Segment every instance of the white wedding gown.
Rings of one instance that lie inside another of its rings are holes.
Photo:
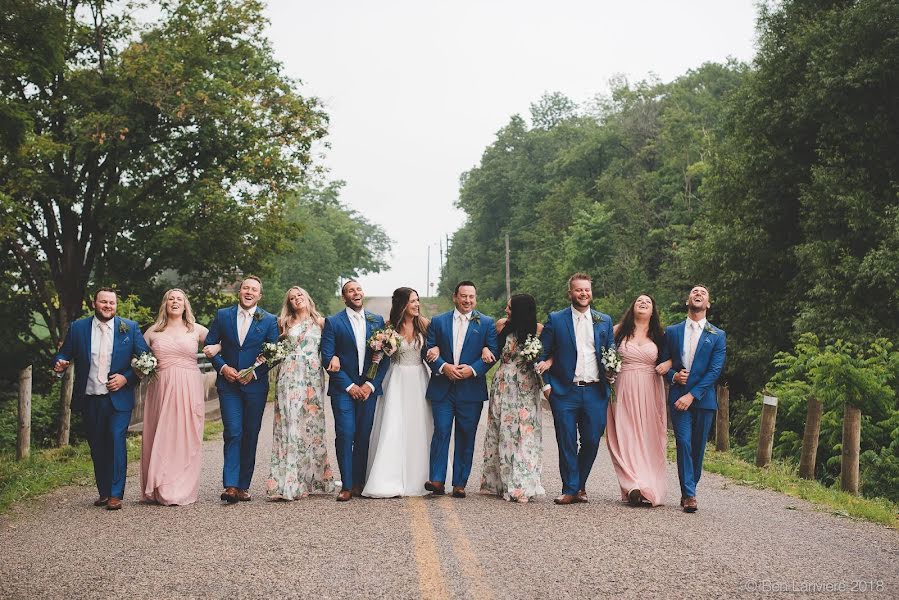
[[[429,371],[420,357],[420,347],[403,340],[399,350],[391,360],[390,368],[383,384],[384,396],[378,401],[370,442],[368,472],[363,496],[375,498],[386,498],[400,496],[422,496],[428,493],[423,486],[429,475],[429,454],[430,442],[433,431],[433,419],[430,404],[425,397],[429,376]]]

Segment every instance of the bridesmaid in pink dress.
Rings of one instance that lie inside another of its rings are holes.
[[[186,505],[197,501],[201,466],[205,392],[202,375],[197,366],[196,353],[205,339],[208,329],[196,323],[186,294],[181,289],[173,289],[166,292],[155,323],[146,331],[145,338],[158,361],[156,377],[148,384],[145,402],[141,462],[141,496],[144,503],[171,505]]]
[[[615,386],[615,399],[609,405],[607,420],[607,442],[612,462],[618,478],[622,500],[633,506],[648,504],[655,506],[663,503],[667,490],[667,474],[666,455],[667,441],[665,396],[662,375],[670,366],[670,361],[657,365],[660,350],[663,346],[664,331],[653,299],[645,293],[637,298],[614,328],[616,345],[622,358],[622,367]]]

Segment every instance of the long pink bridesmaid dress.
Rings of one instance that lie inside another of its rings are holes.
[[[643,497],[654,506],[663,504],[667,489],[666,449],[667,445],[666,410],[662,377],[655,372],[658,349],[651,340],[639,345],[632,340],[625,340],[618,347],[622,360],[622,367],[615,386],[615,401],[609,404],[607,420],[607,442],[612,462],[618,478],[622,500],[626,501],[630,490],[639,489]]]
[[[157,375],[149,384],[145,401],[141,463],[141,494],[144,501],[155,501],[164,505],[187,505],[197,500],[202,459],[202,440],[204,424],[204,387],[202,375],[197,366],[197,335],[195,331],[176,336],[165,332],[161,332],[149,338],[148,343],[158,360]]]

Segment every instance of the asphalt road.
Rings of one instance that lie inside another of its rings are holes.
[[[699,487],[700,512],[690,516],[679,511],[675,467],[670,465],[668,506],[633,509],[619,503],[615,477],[605,450],[598,459],[588,488],[590,504],[556,507],[550,498],[561,490],[551,417],[546,413],[544,482],[548,497],[522,506],[478,494],[479,459],[471,479],[468,498],[357,499],[337,504],[331,496],[317,496],[292,503],[266,503],[262,487],[267,471],[271,424],[270,409],[263,427],[251,502],[230,506],[220,504],[221,441],[205,442],[200,501],[186,508],[138,505],[135,473],[129,478],[124,509],[115,513],[92,507],[95,491],[90,487],[71,487],[57,491],[0,519],[0,598],[391,598],[725,598],[813,594],[817,598],[864,592],[861,596],[899,598],[899,533],[877,525],[840,518],[789,497],[737,485],[707,473]],[[477,457],[481,457],[482,423]]]

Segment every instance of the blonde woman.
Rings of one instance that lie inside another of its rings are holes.
[[[158,360],[157,375],[148,385],[144,408],[143,438],[141,461],[141,497],[143,502],[167,505],[184,505],[193,503],[197,499],[202,458],[202,438],[204,422],[204,390],[203,379],[197,365],[196,355],[207,334],[207,329],[196,323],[186,293],[176,288],[165,292],[156,320],[144,337]]]
[[[320,357],[320,344],[324,320],[317,311],[314,301],[302,287],[294,286],[287,291],[278,320],[281,337],[287,337],[295,347],[281,364],[277,382],[277,397],[274,412],[271,470],[266,486],[268,498],[272,500],[295,500],[316,492],[332,494],[335,488],[334,477],[328,458],[325,442],[324,375]]]

